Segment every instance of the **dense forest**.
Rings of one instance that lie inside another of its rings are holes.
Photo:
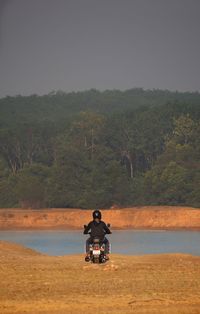
[[[82,92],[65,93],[60,91],[43,96],[32,95],[27,97],[23,96],[7,97],[0,99],[0,207],[41,208],[45,207],[86,208],[108,208],[112,206],[153,205],[179,205],[200,207],[200,93],[185,93],[156,90],[145,90],[139,88],[124,91],[114,90],[99,91],[94,89]]]

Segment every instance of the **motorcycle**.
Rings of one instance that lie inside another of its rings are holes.
[[[89,262],[89,261],[92,263],[105,263],[108,259],[105,252],[105,245],[103,242],[103,241],[96,237],[96,238],[93,239],[92,243],[89,244],[89,256],[86,257],[86,261]],[[110,227],[110,224],[106,225],[109,227]],[[86,225],[84,225],[84,228],[86,228]],[[91,234],[90,232],[87,234]]]

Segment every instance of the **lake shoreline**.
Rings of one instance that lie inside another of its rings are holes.
[[[139,207],[109,209],[101,209],[102,213],[102,218],[106,223],[110,223],[113,230],[178,230],[200,231],[200,209],[187,207],[163,206],[145,206]],[[84,224],[86,224],[92,220],[92,214],[93,210],[89,209],[88,210],[74,209],[63,209],[54,208],[50,209],[42,209],[38,210],[28,209],[0,209],[0,230],[82,230]]]

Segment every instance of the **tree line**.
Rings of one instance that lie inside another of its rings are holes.
[[[42,96],[33,95],[28,97],[19,96],[0,98],[0,207],[40,208],[45,207],[109,208],[114,205],[121,206],[146,205],[169,205],[200,206],[200,141],[199,137],[200,125],[200,93],[181,93],[157,90],[147,91],[140,89],[133,89],[122,92],[118,90],[101,92],[96,90],[74,93],[53,92],[48,95]]]

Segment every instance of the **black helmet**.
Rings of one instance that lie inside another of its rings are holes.
[[[101,219],[101,212],[99,210],[95,210],[93,213],[93,219],[97,219],[95,218]]]

